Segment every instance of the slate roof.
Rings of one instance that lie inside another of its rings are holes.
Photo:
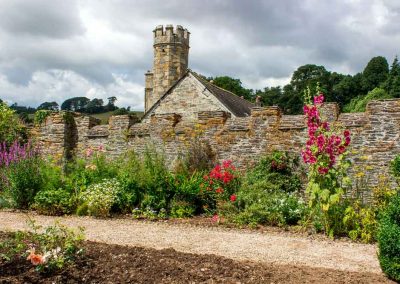
[[[212,94],[230,111],[237,117],[243,117],[250,116],[251,112],[251,108],[255,106],[254,104],[236,95],[231,92],[221,88],[211,83],[204,79],[196,73],[189,70],[179,80],[174,83],[154,105],[150,108],[148,112],[144,114],[143,118],[146,118],[148,114],[152,112],[169,93],[185,78],[190,74],[194,76],[208,91]]]
[[[193,72],[190,73],[201,82],[216,98],[236,116],[241,117],[250,116],[252,107],[255,107],[255,105],[248,101],[238,96],[231,92],[217,86],[209,82],[202,78],[197,74]]]

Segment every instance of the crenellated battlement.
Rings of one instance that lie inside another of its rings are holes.
[[[189,41],[190,33],[186,28],[185,30],[182,26],[178,25],[174,29],[173,25],[166,25],[164,29],[164,25],[160,25],[156,27],[157,28],[153,31],[154,33],[154,45],[167,44],[182,44],[188,47],[189,47]]]
[[[254,107],[249,117],[232,117],[227,111],[199,111],[196,117],[187,116],[177,113],[154,114],[148,118],[139,121],[136,117],[125,115],[110,117],[109,124],[105,125],[99,125],[99,121],[91,117],[74,113],[68,121],[63,113],[57,113],[48,117],[45,123],[33,131],[37,140],[44,150],[45,154],[54,157],[63,157],[67,158],[67,154],[74,153],[78,156],[82,156],[88,148],[104,148],[110,157],[116,157],[131,149],[140,154],[145,152],[147,145],[151,144],[163,151],[172,166],[175,159],[187,150],[188,141],[194,137],[199,137],[208,144],[220,160],[229,159],[233,160],[237,166],[242,167],[275,150],[289,151],[299,154],[307,139],[307,127],[305,115],[284,115],[278,107]],[[377,182],[379,175],[386,174],[391,160],[400,152],[400,99],[390,100],[371,101],[367,106],[367,111],[362,113],[340,113],[336,103],[327,103],[322,105],[322,115],[331,122],[332,126],[339,129],[347,128],[352,132],[352,139],[349,157],[357,167],[368,169],[372,182]]]

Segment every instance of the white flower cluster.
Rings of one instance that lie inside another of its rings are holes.
[[[81,201],[87,205],[88,214],[91,215],[101,217],[105,217],[109,215],[111,208],[114,203],[121,188],[120,182],[116,179],[110,179],[108,180],[104,180],[103,182],[89,186],[84,192],[82,192],[80,197]]]

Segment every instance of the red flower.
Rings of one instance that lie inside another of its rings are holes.
[[[350,131],[346,129],[344,132],[344,136],[347,137],[351,136],[350,135]]]
[[[216,189],[216,193],[221,194],[225,191],[220,187]]]
[[[315,105],[322,104],[324,100],[324,96],[321,92],[319,95],[314,97],[314,103]]]
[[[230,200],[231,202],[235,202],[237,198],[238,197],[234,194],[233,193],[230,197]]]
[[[346,136],[345,138],[345,142],[344,145],[347,146],[350,144],[351,140],[350,136]]]
[[[320,167],[319,166],[318,171],[321,175],[324,175],[328,173],[329,169],[325,167]]]
[[[218,222],[219,220],[219,216],[216,214],[211,218],[212,222]]]

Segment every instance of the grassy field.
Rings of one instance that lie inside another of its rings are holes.
[[[113,112],[105,112],[107,113],[91,114],[89,115],[91,116],[101,120],[101,124],[108,124],[108,120],[110,116],[111,116]],[[135,113],[140,119],[143,116],[143,112],[137,111],[132,112]]]

